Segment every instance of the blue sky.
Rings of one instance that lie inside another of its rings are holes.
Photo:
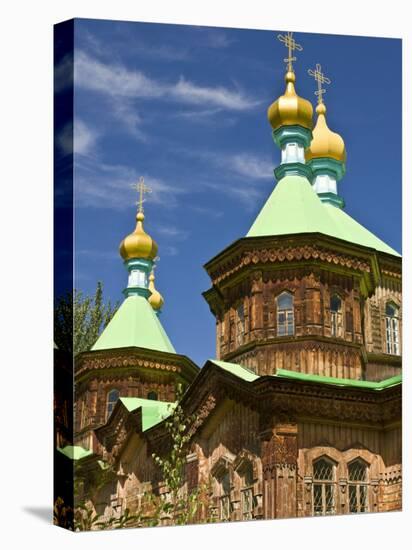
[[[274,186],[273,170],[278,164],[279,152],[272,140],[266,113],[268,105],[284,91],[284,46],[275,38],[279,31],[246,30],[88,20],[75,20],[75,183],[76,287],[92,293],[98,280],[103,280],[106,298],[121,300],[127,276],[117,249],[121,239],[134,228],[136,198],[131,186],[142,174],[153,191],[145,205],[145,228],[158,242],[160,259],[156,273],[156,285],[166,299],[161,320],[178,352],[189,356],[200,365],[215,354],[215,322],[201,293],[210,286],[203,264],[235,240],[245,235]],[[348,155],[346,176],[339,186],[348,213],[397,250],[401,251],[401,40],[298,33],[295,38],[304,48],[295,64],[297,93],[315,102],[315,83],[306,73],[319,62],[332,82],[325,97],[329,126],[344,137]],[[64,130],[58,138],[62,150],[66,147]]]

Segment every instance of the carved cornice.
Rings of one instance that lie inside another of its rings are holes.
[[[363,273],[365,272],[370,273],[372,268],[370,262],[358,257],[338,252],[335,250],[316,245],[294,246],[269,249],[268,248],[248,250],[241,252],[218,267],[210,273],[213,285],[217,285],[243,268],[247,267],[251,267],[263,264],[276,264],[290,262],[315,260],[338,266]]]
[[[199,369],[190,359],[185,356],[140,348],[123,348],[118,349],[83,353],[76,357],[75,372],[75,378],[77,383],[81,381],[90,374],[96,375],[100,371],[104,371],[110,369],[149,369],[159,372],[175,373],[180,375],[185,379],[190,382],[194,379]]]
[[[319,351],[342,354],[350,356],[357,356],[361,353],[362,345],[361,343],[346,341],[342,339],[313,335],[300,335],[302,336],[284,337],[264,337],[254,340],[252,339],[247,343],[239,347],[232,351],[223,354],[222,359],[229,362],[234,359],[238,362],[245,364],[247,359],[254,357],[259,350],[272,347],[278,352],[286,351],[290,352],[311,351]],[[265,333],[265,329],[260,329],[260,332]]]

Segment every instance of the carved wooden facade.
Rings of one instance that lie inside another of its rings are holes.
[[[388,301],[398,307],[399,333],[399,351],[401,347],[401,262],[397,258],[321,236],[313,243],[313,237],[299,236],[294,237],[268,237],[240,240],[208,263],[206,268],[212,280],[213,287],[204,294],[216,319],[217,358],[241,364],[260,374],[274,374],[277,369],[287,369],[306,373],[343,378],[381,380],[400,373],[400,354],[387,353],[385,321],[385,308]],[[276,299],[283,293],[289,293],[293,300],[293,329],[291,334],[283,334],[279,322],[279,308]],[[334,298],[340,302],[340,312],[330,311]]]
[[[122,348],[110,350],[87,352],[81,354],[76,358],[75,373],[75,419],[74,423],[75,443],[91,450],[102,452],[94,432],[96,428],[106,423],[110,409],[108,405],[109,394],[114,389],[117,393],[117,397],[136,397],[154,399],[164,401],[175,401],[176,384],[180,382],[185,387],[195,378],[198,368],[188,357],[175,354],[136,348]]]
[[[199,411],[199,416],[192,428],[192,443],[187,459],[185,490],[191,491],[205,484],[209,488],[207,506],[196,521],[214,518],[219,521],[232,521],[395,510],[401,508],[401,387],[397,385],[380,392],[365,389],[333,386],[327,384],[266,377],[247,382],[209,362],[185,395],[183,406],[188,413]],[[103,457],[116,467],[117,487],[111,486],[113,502],[121,503],[123,509],[137,510],[146,491],[166,491],[151,457],[152,452],[169,452],[163,444],[167,435],[162,423],[142,434],[137,413],[126,413],[118,408],[108,424],[98,431],[104,450]],[[320,460],[330,465],[330,479],[316,479],[316,465]],[[360,466],[363,477],[351,477],[351,468]],[[112,510],[106,501],[106,512]]]
[[[191,445],[187,458],[184,492],[207,486],[207,498],[200,508],[196,521],[211,519],[226,521],[401,510],[401,386],[397,379],[385,386],[355,384],[355,381],[381,381],[395,376],[401,372],[401,264],[398,258],[321,235],[242,238],[205,265],[213,283],[205,297],[216,319],[218,359],[244,366],[245,378],[210,361],[190,381],[182,402],[185,412],[196,417],[190,429]],[[124,509],[138,510],[145,491],[168,494],[151,454],[169,452],[167,431],[163,421],[143,433],[139,411],[129,412],[117,407],[106,423],[97,430],[99,455],[115,467],[116,480],[102,490],[94,506],[108,514]],[[85,394],[94,406],[94,425],[103,423],[104,392],[121,374],[124,394],[144,396],[153,383],[162,399],[173,399],[173,371],[167,365],[179,368],[179,361],[162,363],[160,357],[148,362],[144,377],[139,369],[122,371],[119,352],[85,357],[85,367],[79,367],[79,400]],[[130,351],[125,350],[123,360],[127,362]],[[310,376],[297,378],[292,373]]]

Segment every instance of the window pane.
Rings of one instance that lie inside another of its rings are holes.
[[[277,297],[277,308],[281,310],[288,309],[292,309],[293,305],[293,298],[291,294],[284,292]]]
[[[334,514],[335,509],[334,500],[334,488],[332,484],[325,484],[325,513],[328,514]]]
[[[244,519],[252,519],[253,501],[253,496],[252,489],[244,489],[242,492],[242,515]]]
[[[359,488],[359,501],[360,499],[359,506],[359,511],[362,512],[367,512],[367,486],[365,485],[360,485]]]
[[[313,497],[314,515],[322,515],[323,513],[322,498],[322,485],[316,483],[313,487]]]
[[[333,464],[328,461],[324,459],[320,459],[314,463],[314,479],[319,480],[328,480],[333,481]]]
[[[357,495],[356,486],[354,485],[349,485],[349,509],[350,513],[357,513]]]
[[[366,466],[364,463],[357,460],[357,461],[351,463],[348,468],[349,472],[349,480],[352,481],[366,481]]]
[[[388,304],[390,303],[386,304],[386,308],[385,313],[386,311],[386,316],[391,317],[393,317],[397,315],[397,310],[398,308],[393,304]]]
[[[229,497],[225,495],[226,496],[222,496],[220,500],[221,504],[221,519],[224,520],[228,520],[230,517],[230,508]]]
[[[336,295],[335,295],[331,297],[330,302],[330,308],[331,312],[337,312],[341,310],[341,299]]]

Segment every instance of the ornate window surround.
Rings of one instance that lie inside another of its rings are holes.
[[[253,519],[260,517],[260,511],[262,508],[262,484],[258,482],[263,478],[263,474],[261,460],[249,451],[244,448],[237,456],[233,463],[235,491],[235,498],[236,502],[233,503],[236,511],[236,519],[243,521]],[[245,477],[249,471],[250,479],[246,486],[245,484]],[[245,507],[247,504],[247,510]]]
[[[384,331],[385,353],[393,355],[401,355],[401,337],[400,339],[401,331],[401,308],[399,302],[388,295],[384,301],[383,307],[384,323]],[[388,315],[388,307],[392,307],[395,311],[395,315]]]
[[[345,332],[345,327],[344,323],[345,315],[345,301],[341,294],[336,291],[330,292],[329,302],[330,318],[331,336],[335,338],[344,338]],[[340,308],[336,311],[332,311],[332,300],[337,297],[340,301]]]
[[[211,474],[213,478],[213,487],[214,505],[212,511],[213,516],[219,521],[231,521],[233,508],[232,501],[233,477],[233,459],[226,455],[222,455],[217,461],[211,469]]]
[[[379,472],[385,468],[381,457],[364,448],[359,444],[354,443],[352,447],[344,451],[340,451],[333,447],[327,446],[319,446],[313,447],[303,452],[303,472],[304,496],[305,514],[309,516],[313,515],[313,463],[320,458],[324,457],[335,463],[336,505],[336,514],[346,514],[350,513],[349,506],[349,472],[348,468],[350,464],[357,460],[363,461],[366,465],[368,469],[367,476],[368,481],[367,498],[367,509],[370,513],[378,511],[377,497],[380,477]]]
[[[294,299],[294,293],[287,289],[284,289],[276,295],[275,299],[276,315],[276,334],[278,337],[287,336],[293,336],[295,333],[295,322]],[[279,305],[279,299],[286,295],[291,298],[291,305],[288,307],[283,307]]]

